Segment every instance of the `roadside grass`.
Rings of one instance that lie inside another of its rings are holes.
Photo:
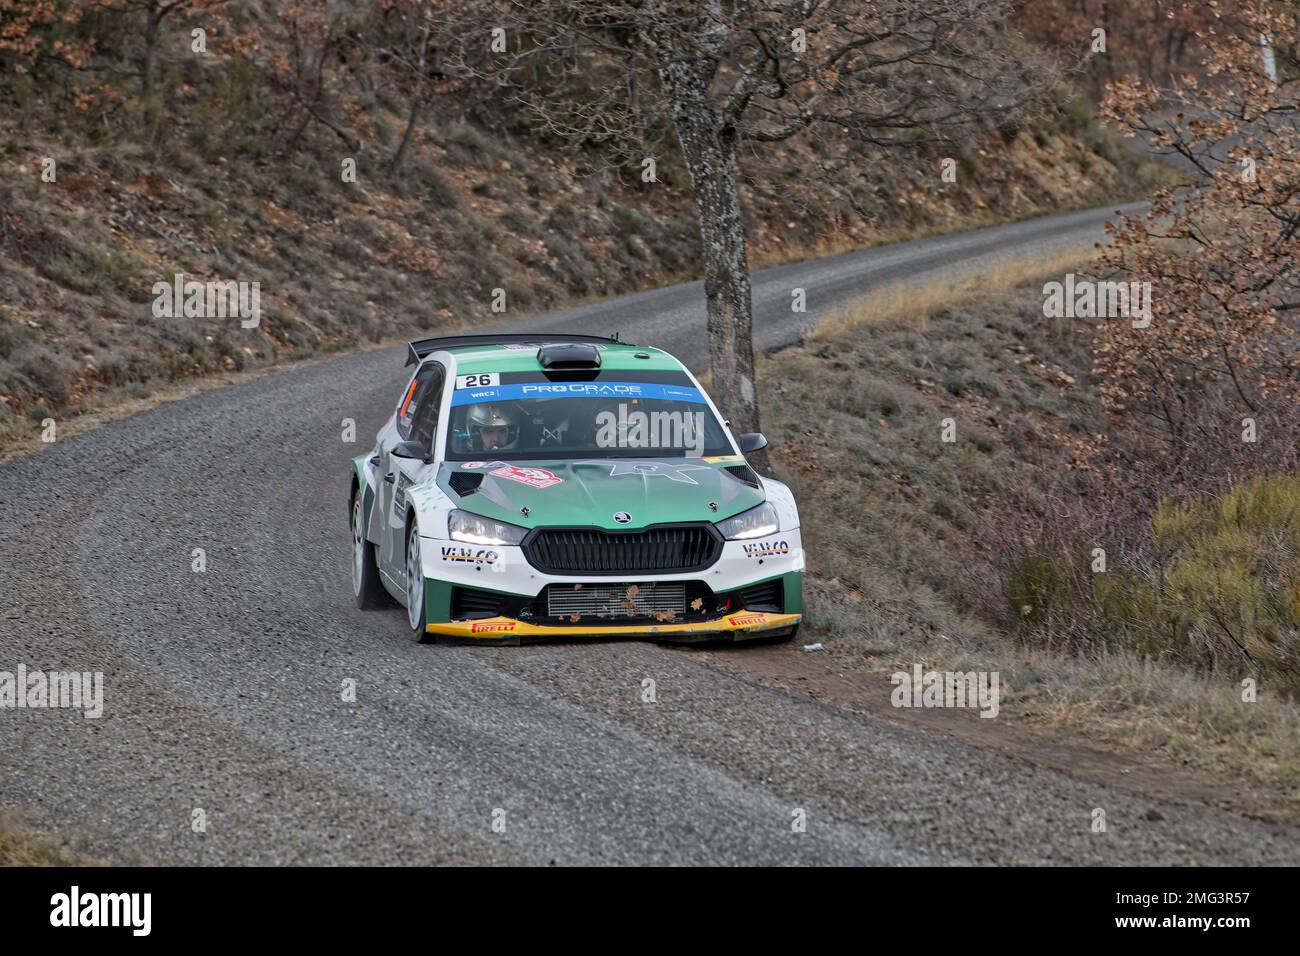
[[[1045,280],[1072,269],[1081,269],[1101,252],[1093,243],[1060,243],[1030,258],[1018,258],[995,254],[957,268],[949,266],[912,278],[885,283],[867,295],[840,305],[808,334],[809,341],[828,340],[854,329],[908,329],[926,331],[931,318],[947,307],[980,294],[1011,291],[1033,280]]]
[[[47,838],[26,829],[6,814],[0,814],[0,866],[32,867],[37,866],[76,866],[95,865],[96,861],[86,858],[66,847],[58,845]]]
[[[1041,282],[1068,269],[1086,269],[1086,259],[1062,250],[1043,261],[994,264],[983,274],[887,287],[831,317],[798,347],[776,352],[759,363],[774,466],[799,499],[809,571],[805,640],[823,642],[834,661],[887,673],[912,669],[1000,672],[1005,716],[1069,730],[1109,745],[1159,751],[1196,768],[1242,775],[1300,811],[1300,707],[1263,681],[1257,701],[1244,703],[1237,675],[1173,662],[1158,649],[1102,640],[1088,647],[1049,628],[1016,630],[988,613],[1004,589],[991,529],[1007,518],[996,510],[1005,488],[1034,486],[1046,472],[1070,472],[1065,446],[1103,434],[1107,426],[1089,376],[1091,331],[1084,323],[1043,317]],[[956,427],[956,442],[941,441],[945,420]],[[1215,551],[1210,542],[1187,553],[1198,558]]]

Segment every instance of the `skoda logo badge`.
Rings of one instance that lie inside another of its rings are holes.
[[[626,512],[618,512],[613,515],[613,519],[617,522],[623,524],[629,523],[632,519],[630,514]]]

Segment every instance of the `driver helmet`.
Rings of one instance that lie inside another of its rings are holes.
[[[502,406],[480,404],[472,407],[469,411],[467,421],[471,448],[476,451],[489,452],[499,450],[508,450],[514,447],[519,437],[519,427],[510,413]]]

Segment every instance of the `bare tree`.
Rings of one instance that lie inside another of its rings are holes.
[[[400,172],[414,135],[434,95],[452,92],[459,83],[443,69],[441,27],[468,0],[380,0],[373,8],[373,18],[357,33],[356,40],[379,68],[381,78],[394,90],[407,98],[407,113],[403,134],[387,165],[387,171],[390,176]]]
[[[157,51],[164,22],[170,19],[181,19],[226,5],[229,0],[101,0],[99,6],[105,11],[122,13],[134,16],[138,13],[142,18],[142,48],[139,63],[141,94],[146,98],[152,95],[155,80]]]
[[[726,417],[738,431],[758,431],[759,411],[754,382],[751,295],[738,175],[739,152],[801,135],[829,133],[842,140],[893,147],[938,143],[962,129],[1002,117],[1029,98],[1035,73],[1016,35],[1005,26],[1005,0],[483,0],[455,32],[468,51],[495,47],[499,52],[489,77],[543,129],[588,147],[598,147],[625,163],[642,161],[667,134],[675,137],[694,188],[703,251],[713,392]]]
[[[269,71],[273,79],[288,95],[288,105],[283,116],[286,123],[296,111],[298,118],[283,139],[283,149],[286,154],[295,149],[309,126],[314,122],[330,130],[353,152],[359,149],[358,138],[334,117],[338,83],[337,68],[345,14],[350,12],[347,4],[320,3],[315,0],[282,0],[275,13],[280,33],[274,38],[277,42],[269,57]]]

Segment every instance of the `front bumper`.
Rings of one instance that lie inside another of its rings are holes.
[[[738,641],[752,638],[784,636],[792,631],[802,618],[800,613],[777,613],[741,611],[710,621],[648,625],[559,626],[534,624],[506,617],[499,617],[427,624],[428,634],[493,643],[519,643],[526,640],[594,636],[640,638],[656,638],[680,642],[727,640]]]
[[[596,576],[581,573],[557,574],[542,572],[528,563],[521,548],[512,546],[478,546],[421,536],[422,561],[426,576],[449,585],[484,589],[517,595],[536,596],[548,585],[593,584],[618,580],[631,584],[646,581],[701,581],[716,593],[740,589],[760,581],[805,569],[800,531],[796,528],[773,536],[770,540],[726,541],[719,559],[705,570],[653,573],[629,572],[626,577],[605,573]],[[785,611],[800,611],[799,607],[786,607]]]

